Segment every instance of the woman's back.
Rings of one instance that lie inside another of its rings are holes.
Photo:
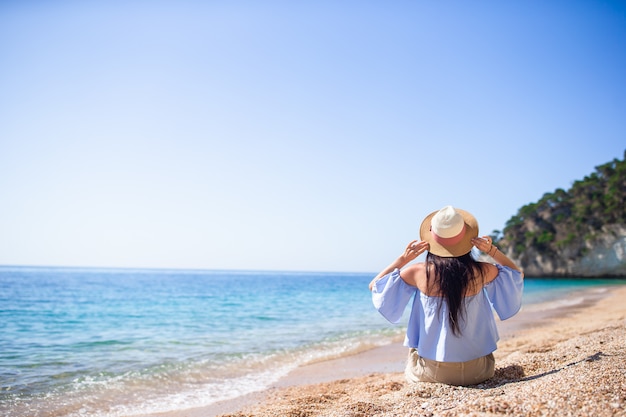
[[[519,272],[498,265],[497,277],[475,294],[464,297],[462,301],[465,308],[464,314],[459,314],[457,323],[460,331],[456,333],[452,331],[449,316],[450,311],[449,304],[443,297],[428,295],[406,281],[403,277],[405,270],[396,270],[376,281],[372,290],[374,304],[380,313],[391,322],[395,323],[401,321],[406,304],[412,304],[406,334],[405,345],[412,348],[417,348],[425,358],[438,361],[463,362],[495,351],[498,334],[492,306],[501,318],[505,319],[516,313],[520,306],[523,281]]]
[[[458,323],[465,313],[464,297],[477,295],[483,287],[497,277],[497,268],[490,264],[475,261],[470,253],[460,257],[440,257],[429,253],[425,263],[416,264],[402,271],[401,276],[409,285],[413,285],[423,294],[443,300],[447,303],[447,312],[450,328],[456,336],[462,331]]]
[[[402,277],[407,283],[416,287],[424,294],[435,297],[441,297],[442,295],[436,278],[429,286],[425,263],[418,263],[410,266],[402,270]],[[472,280],[466,289],[465,296],[469,296],[477,294],[487,284],[496,278],[498,271],[495,265],[483,262],[479,262],[482,273],[482,279],[476,279]],[[430,264],[428,274],[434,274],[434,267]]]

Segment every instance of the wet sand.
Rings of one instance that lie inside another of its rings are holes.
[[[205,407],[163,414],[168,417],[210,417],[219,415],[226,417],[302,417],[431,416],[486,416],[509,415],[542,416],[626,416],[626,286],[609,286],[602,289],[594,288],[575,294],[560,302],[526,307],[512,319],[498,323],[501,337],[496,353],[496,374],[490,381],[471,387],[458,387],[429,383],[409,384],[405,381],[403,373],[407,352],[401,341],[351,356],[300,367],[274,385],[271,389]]]

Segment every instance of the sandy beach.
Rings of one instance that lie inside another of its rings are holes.
[[[410,385],[404,379],[403,371],[407,350],[400,342],[348,357],[301,367],[266,391],[203,408],[167,413],[167,417],[257,417],[324,417],[409,416],[496,416],[500,415],[535,416],[626,416],[626,285],[590,289],[554,304],[526,306],[517,316],[499,324],[501,339],[498,350],[494,354],[496,361],[496,374],[491,380],[479,385],[468,387],[456,387],[430,383]]]

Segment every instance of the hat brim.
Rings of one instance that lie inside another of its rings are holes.
[[[454,210],[461,215],[464,221],[466,230],[462,239],[457,243],[453,245],[443,245],[435,241],[431,233],[431,221],[433,217],[439,210],[433,212],[424,219],[420,227],[420,239],[429,243],[430,247],[429,252],[441,257],[456,257],[464,255],[470,252],[473,246],[471,239],[478,236],[478,224],[476,218],[468,212],[457,208]]]

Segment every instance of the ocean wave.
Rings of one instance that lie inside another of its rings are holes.
[[[301,366],[351,355],[396,341],[403,332],[399,327],[380,331],[369,331],[337,335],[312,344],[291,349],[283,349],[265,353],[251,353],[223,358],[218,361],[206,360],[184,363],[166,363],[140,371],[133,371],[118,375],[102,373],[75,378],[69,388],[55,389],[45,395],[26,397],[17,395],[5,397],[0,403],[0,413],[8,417],[42,416],[91,417],[115,417],[148,415],[207,406],[219,402],[267,389],[294,370]]]

